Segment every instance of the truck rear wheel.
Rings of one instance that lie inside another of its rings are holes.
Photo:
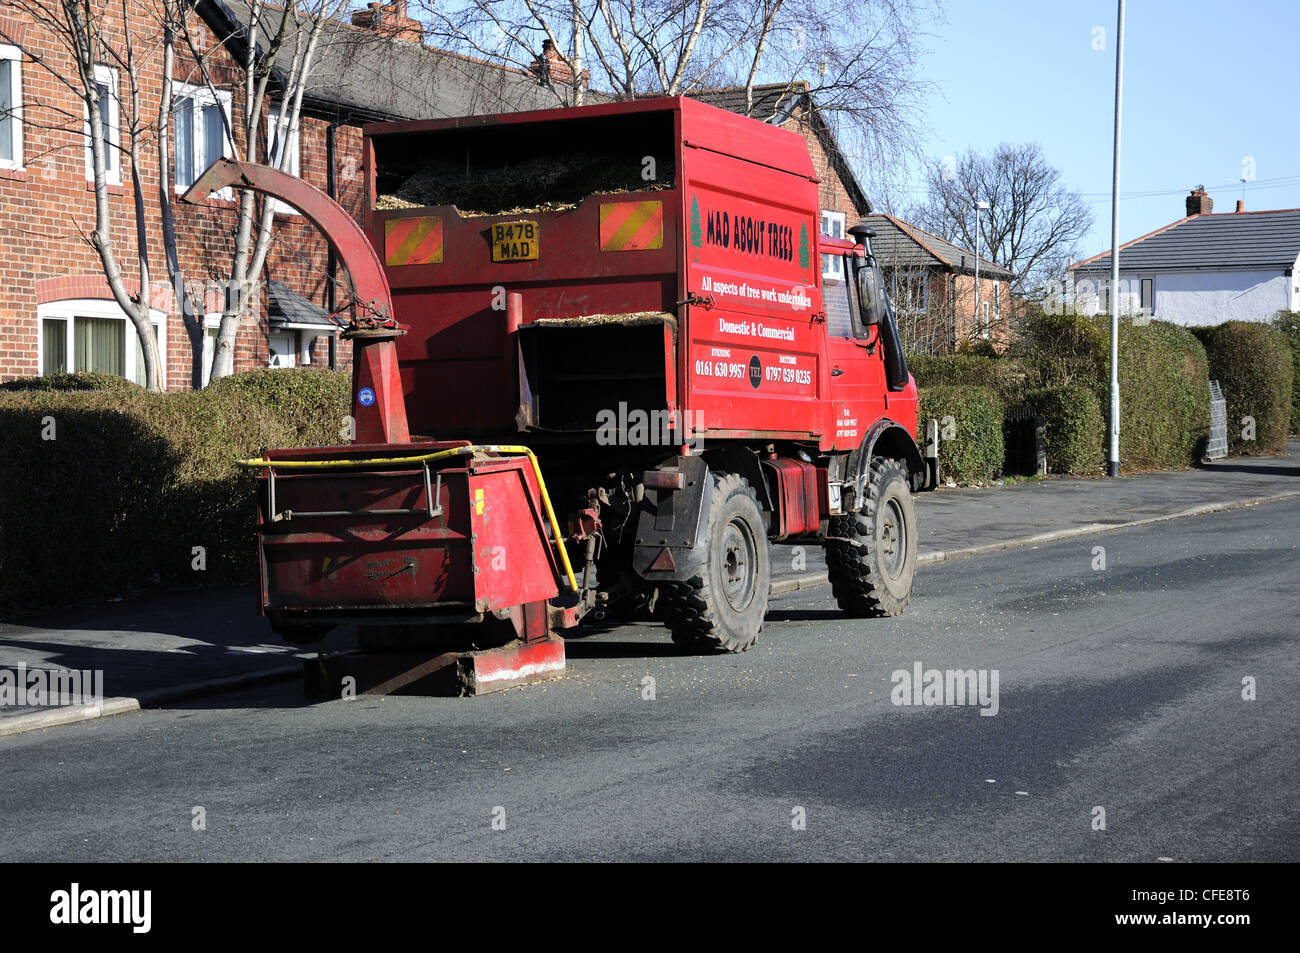
[[[666,617],[675,643],[694,650],[745,651],[757,641],[770,595],[770,555],[764,520],[753,489],[743,477],[731,473],[714,476],[703,573],[685,582],[669,584],[662,595]]]
[[[905,465],[893,459],[876,458],[871,461],[865,504],[859,512],[832,518],[830,531],[834,539],[827,543],[828,575],[837,604],[849,616],[858,618],[902,615],[909,604],[916,570],[917,548],[916,518]]]

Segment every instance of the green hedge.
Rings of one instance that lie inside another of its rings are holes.
[[[1001,471],[1004,455],[1003,421],[1004,403],[995,390],[985,387],[949,385],[928,388],[919,392],[918,443],[924,446],[926,422],[932,418],[940,420],[940,471],[943,480],[961,483],[987,483],[993,481]],[[951,439],[944,439],[945,417],[951,417]]]
[[[237,376],[204,391],[152,394],[139,388],[89,392],[12,388],[0,394],[0,436],[7,459],[0,478],[0,606],[41,605],[111,596],[146,585],[248,580],[254,570],[252,473],[236,466],[235,459],[256,455],[265,447],[338,443],[342,419],[348,409],[349,382],[346,374],[302,369],[272,371],[279,380],[263,383],[260,373]],[[200,573],[193,568],[194,546],[205,548],[206,569]]]
[[[1212,377],[1220,382],[1227,406],[1229,448],[1232,453],[1265,455],[1285,452],[1292,411],[1293,355],[1286,334],[1274,327],[1256,322],[1230,321],[1209,330],[1208,337],[1209,370]],[[1255,418],[1254,440],[1246,439],[1243,417]]]
[[[1086,386],[1095,388],[1108,379],[1109,336],[1096,319],[1070,313],[1048,314],[1036,307],[1026,315],[1019,333],[1013,341],[1012,352],[1020,361],[1025,371],[1027,389],[1038,389],[1068,386]]]
[[[1023,401],[1043,423],[1048,472],[1061,474],[1094,475],[1103,469],[1106,425],[1099,403],[1092,388],[1076,386],[1038,389],[1027,393]]]
[[[143,388],[125,378],[111,374],[96,372],[86,372],[72,373],[60,372],[42,376],[20,378],[0,384],[0,392],[51,391],[89,391],[142,392]]]
[[[1120,460],[1125,471],[1187,467],[1200,459],[1209,428],[1208,366],[1204,347],[1188,329],[1159,320],[1136,326],[1126,317],[1119,325],[1119,355],[1121,410]],[[1103,443],[1109,414],[1109,318],[1070,314],[1050,315],[1039,313],[1028,318],[1015,348],[1026,370],[1028,384],[1033,390],[1083,386],[1094,392],[1103,422]]]
[[[1011,400],[1024,388],[1025,372],[1019,361],[971,354],[937,355],[918,355],[907,357],[907,366],[921,389],[943,386],[969,386],[991,388],[1004,400]]]
[[[1188,329],[1159,320],[1140,327],[1123,320],[1120,325],[1119,352],[1121,411],[1120,458],[1124,470],[1178,468],[1194,464],[1201,458],[1208,435],[1209,409],[1209,371],[1204,347]],[[1097,390],[1100,406],[1108,408],[1108,377],[1103,377]]]
[[[1292,434],[1300,434],[1300,312],[1286,311],[1278,313],[1273,325],[1286,337],[1291,354],[1292,368],[1292,403],[1290,419],[1290,429]]]

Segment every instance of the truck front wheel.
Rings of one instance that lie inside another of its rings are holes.
[[[905,466],[896,459],[875,458],[871,462],[865,503],[859,512],[832,518],[830,529],[831,539],[827,544],[828,575],[837,604],[849,616],[857,618],[901,615],[909,604],[916,570],[917,548],[916,518]]]
[[[693,650],[745,651],[757,641],[770,595],[770,558],[763,517],[752,488],[744,478],[733,473],[714,477],[702,572],[687,581],[668,585],[663,596],[666,617],[675,643]]]

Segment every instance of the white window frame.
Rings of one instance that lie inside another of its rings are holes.
[[[22,87],[22,52],[18,47],[0,44],[0,60],[9,61],[13,64],[10,68],[10,89],[11,101],[14,105],[10,114],[13,139],[12,143],[13,159],[0,159],[0,168],[15,170],[24,169],[23,130],[22,120],[23,110]]]
[[[271,148],[279,122],[280,111],[284,104],[270,104],[267,113],[267,150],[266,163],[292,176],[300,176],[300,150],[301,116],[288,126],[286,144],[288,152],[281,165],[278,155],[271,155]],[[271,199],[274,214],[296,215],[300,214],[297,209],[277,199]]]
[[[822,209],[821,214],[820,233],[825,236],[842,239],[846,238],[846,213],[837,211]],[[842,255],[823,255],[822,274],[824,279],[841,281],[845,280],[844,269],[844,260]]]
[[[120,102],[118,94],[118,69],[97,64],[94,69],[94,79],[97,85],[102,83],[109,87],[108,103],[101,102],[100,109],[108,108],[109,141],[105,143],[105,180],[108,185],[118,186],[122,185],[121,170],[122,158],[121,151]],[[94,183],[94,170],[91,146],[88,106],[83,105],[84,117],[86,178],[88,182]]]
[[[126,378],[144,387],[144,380],[135,380],[139,346],[139,337],[135,326],[115,301],[103,299],[67,299],[38,305],[37,310],[37,365],[39,374],[44,375],[43,322],[48,319],[66,321],[65,352],[70,373],[74,373],[76,366],[75,341],[75,317],[116,319],[124,322]],[[165,312],[150,308],[150,315],[158,343],[161,377],[160,385],[164,390],[167,385],[167,326]]]
[[[980,301],[980,320],[979,335],[981,339],[988,340],[991,335],[990,308],[990,303],[986,300]]]
[[[232,94],[228,91],[218,89],[215,93],[208,87],[173,81],[172,104],[173,130],[179,119],[177,108],[180,99],[190,99],[196,108],[191,110],[190,142],[195,151],[192,157],[195,177],[199,175],[217,158],[199,154],[206,139],[198,134],[201,127],[199,121],[204,106],[219,105],[225,116],[222,133],[222,152],[220,157],[231,157],[233,150],[227,130],[231,127],[232,105]],[[233,201],[233,192],[229,186],[214,193],[215,197]],[[173,134],[172,144],[173,160],[172,176],[175,180],[176,147],[177,137]],[[183,194],[192,183],[182,184],[176,179],[174,186],[177,194]]]

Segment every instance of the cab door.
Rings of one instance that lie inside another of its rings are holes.
[[[828,433],[836,449],[852,450],[859,446],[862,436],[886,411],[886,389],[878,326],[866,326],[862,321],[853,283],[853,251],[823,247],[823,295],[826,311],[829,375],[828,405],[832,419],[828,424]]]

